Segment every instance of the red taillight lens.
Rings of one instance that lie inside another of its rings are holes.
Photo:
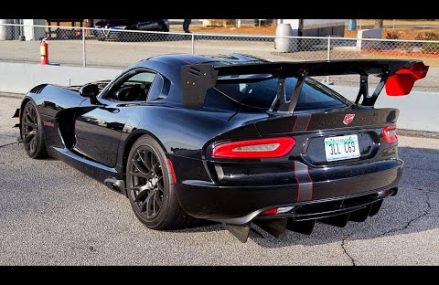
[[[278,209],[276,208],[271,208],[273,209],[268,209],[262,212],[260,215],[276,215],[278,213]]]
[[[413,87],[415,81],[423,78],[426,76],[429,66],[425,66],[422,62],[420,62],[406,68],[402,68],[398,70],[386,80],[386,91],[387,95],[392,96],[401,96],[409,94]]]
[[[295,140],[290,137],[279,137],[277,138],[273,138],[237,141],[225,143],[215,146],[212,152],[212,157],[217,158],[273,158],[285,156],[295,145]]]
[[[285,207],[273,208],[265,210],[259,214],[265,216],[274,215],[286,213],[288,213],[295,207],[293,206],[287,206]]]
[[[387,126],[383,128],[381,132],[384,139],[387,143],[393,143],[397,141],[396,128],[395,126]]]

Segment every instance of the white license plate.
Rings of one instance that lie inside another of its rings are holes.
[[[327,161],[335,161],[348,159],[360,157],[359,144],[357,135],[348,135],[344,136],[330,137],[324,139],[326,158]]]

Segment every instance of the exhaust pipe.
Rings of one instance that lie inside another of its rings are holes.
[[[104,184],[109,188],[114,191],[125,194],[126,193],[125,188],[125,184],[124,180],[118,180],[114,178],[108,178],[104,180]]]

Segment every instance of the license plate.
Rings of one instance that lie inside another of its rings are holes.
[[[326,158],[327,161],[335,161],[348,159],[360,157],[358,138],[357,135],[348,135],[344,136],[330,137],[324,139]]]

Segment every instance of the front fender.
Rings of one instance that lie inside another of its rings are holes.
[[[35,87],[27,93],[24,100],[31,98],[35,102],[38,107],[40,114],[46,115],[52,117],[56,117],[59,112],[63,110],[80,106],[83,101],[88,100],[83,97],[76,91],[68,89],[66,87],[44,84]]]

